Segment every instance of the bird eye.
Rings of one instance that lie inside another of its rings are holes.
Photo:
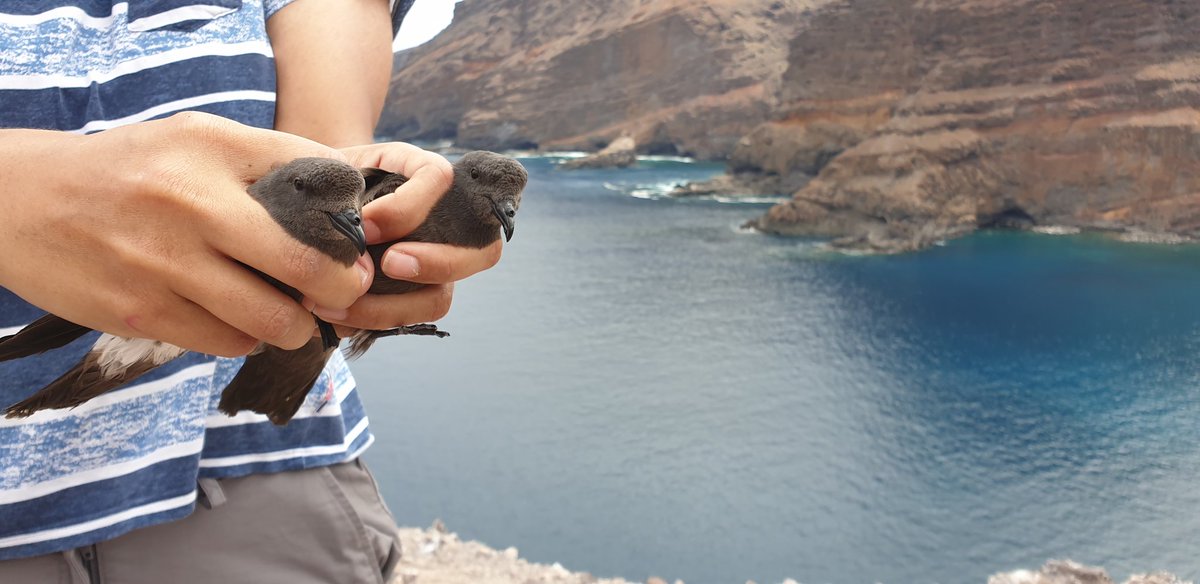
[[[294,177],[292,181],[294,188],[298,191],[302,191],[305,187],[305,183],[303,178],[299,177]]]
[[[470,172],[471,178],[474,179],[478,179],[479,177],[479,172],[477,168],[472,168]]]

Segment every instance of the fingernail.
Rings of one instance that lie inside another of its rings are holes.
[[[327,321],[344,321],[348,316],[348,311],[345,309],[332,309],[318,306],[313,309],[313,314]]]
[[[406,279],[414,277],[419,274],[419,264],[415,257],[396,251],[388,251],[385,255],[382,262],[382,268],[387,276],[397,279]]]

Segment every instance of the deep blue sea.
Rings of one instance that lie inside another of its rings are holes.
[[[515,545],[525,558],[604,576],[679,578],[690,584],[798,581],[805,584],[984,583],[995,572],[1037,567],[1052,557],[1105,566],[1118,582],[1135,572],[1163,569],[1200,580],[1200,248],[1121,244],[1098,237],[988,232],[908,256],[870,257],[823,252],[817,243],[740,231],[737,225],[767,209],[766,205],[660,198],[664,186],[717,174],[719,166],[658,160],[620,171],[560,171],[546,158],[524,159],[532,175],[513,238],[499,267],[459,284],[445,339],[401,338],[384,341],[355,366],[378,440],[367,456],[400,523],[424,527],[440,517],[454,532],[501,549]]]

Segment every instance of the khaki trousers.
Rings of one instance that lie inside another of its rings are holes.
[[[200,482],[201,502],[191,516],[175,522],[145,528],[86,548],[0,563],[0,584],[359,584],[387,584],[400,555],[397,527],[382,499],[372,476],[360,460],[328,467]]]

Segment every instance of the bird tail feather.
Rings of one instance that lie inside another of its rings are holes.
[[[232,416],[245,409],[264,414],[275,424],[284,425],[293,418],[314,385],[333,349],[325,349],[322,339],[318,337],[311,340],[303,347],[291,352],[271,346],[264,347],[262,351],[247,357],[245,362],[230,384],[224,389],[218,407],[223,413]]]
[[[356,359],[362,356],[373,345],[376,340],[382,336],[377,334],[377,331],[365,330],[359,330],[352,335],[348,346],[345,350],[345,356],[349,359]]]

